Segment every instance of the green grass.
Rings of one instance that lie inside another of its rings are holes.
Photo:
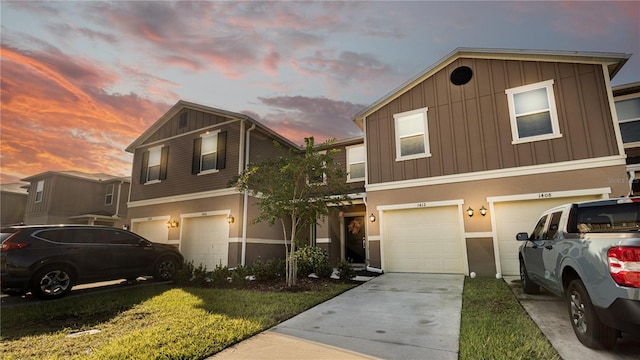
[[[465,281],[463,296],[463,306],[461,319],[459,359],[561,359],[557,352],[519,303],[509,287],[504,281],[493,278],[476,278],[472,279],[467,277]]]
[[[333,283],[329,285],[317,286],[310,291],[292,292],[268,292],[249,290],[173,287],[166,285],[155,285],[13,307],[2,309],[0,336],[0,358],[5,359],[202,359],[291,317],[352,287],[350,284]],[[463,297],[459,359],[560,359],[559,355],[526,313],[504,281],[491,278],[466,278]],[[72,338],[66,335],[96,329],[100,333]]]
[[[291,317],[354,286],[349,284],[337,283],[302,292],[265,292],[229,289],[177,288],[166,286],[144,287],[66,299],[34,305],[12,307],[2,310],[0,359],[155,359],[159,358],[182,359],[202,359]],[[100,333],[72,338],[66,335],[93,329]]]

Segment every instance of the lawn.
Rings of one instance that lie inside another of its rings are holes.
[[[152,359],[163,358],[202,359],[285,320],[354,286],[350,284],[325,282],[304,291],[293,292],[177,287],[166,285],[146,286],[3,309],[0,333],[0,359]],[[491,278],[466,278],[464,286],[459,359],[560,359],[556,351],[522,308],[505,282]],[[68,336],[91,331],[85,335]]]

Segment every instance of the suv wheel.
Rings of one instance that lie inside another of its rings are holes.
[[[579,279],[571,281],[567,289],[567,300],[569,313],[572,326],[577,337],[581,343],[590,348],[597,349],[611,349],[615,347],[618,333],[617,330],[610,327],[602,323],[595,312],[589,296],[584,285]]]
[[[156,281],[166,281],[170,280],[177,271],[179,267],[178,261],[175,257],[171,256],[166,256],[159,259],[154,270],[153,279]]]
[[[32,294],[40,299],[47,300],[60,298],[69,293],[73,285],[72,274],[68,267],[61,265],[57,265],[53,266],[48,266],[38,271],[34,276],[31,289]]]
[[[529,279],[526,267],[523,260],[520,258],[520,276],[522,288],[524,293],[529,294],[540,294],[540,287]]]

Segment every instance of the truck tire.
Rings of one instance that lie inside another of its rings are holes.
[[[540,287],[536,283],[532,282],[528,276],[526,267],[523,260],[520,258],[520,276],[522,288],[524,293],[529,294],[540,294]]]
[[[571,323],[577,338],[581,343],[590,348],[595,349],[605,349],[609,350],[614,348],[616,344],[618,335],[618,331],[602,323],[595,312],[589,296],[584,285],[581,280],[577,279],[570,282],[566,292],[568,308]]]
[[[45,267],[38,271],[32,279],[31,286],[31,291],[33,295],[43,300],[49,300],[61,298],[68,294],[73,286],[73,274],[67,266],[63,265],[51,265]]]

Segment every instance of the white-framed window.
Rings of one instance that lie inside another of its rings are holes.
[[[220,170],[225,168],[226,158],[226,131],[217,130],[213,132],[207,132],[194,139],[193,155],[192,170],[192,174],[203,175],[212,173],[216,173]]]
[[[109,184],[106,186],[105,199],[105,205],[110,205],[113,203],[114,187],[115,187],[114,184]]]
[[[146,182],[159,181],[160,179],[161,157],[162,147],[156,147],[149,150],[149,155],[147,167],[147,175]]]
[[[615,106],[623,142],[626,145],[630,145],[637,146],[640,142],[640,95],[636,94],[632,96],[619,98],[615,100]]]
[[[37,203],[42,201],[43,200],[44,180],[39,180],[41,181],[38,181],[36,186],[35,201]]]
[[[393,115],[395,121],[396,153],[396,161],[406,160],[431,156],[429,145],[428,136],[427,107],[396,114]]]
[[[512,132],[512,144],[516,144],[549,139],[558,138],[562,136],[559,129],[558,118],[553,87],[554,80],[548,80],[542,82],[531,84],[505,90],[507,96]]]
[[[363,181],[365,178],[365,149],[364,145],[355,145],[346,148],[347,164],[347,173],[348,171],[347,180],[348,182]]]
[[[163,145],[159,145],[148,149],[142,155],[142,162],[140,172],[140,184],[151,184],[158,183],[167,178],[168,151],[168,147]]]

